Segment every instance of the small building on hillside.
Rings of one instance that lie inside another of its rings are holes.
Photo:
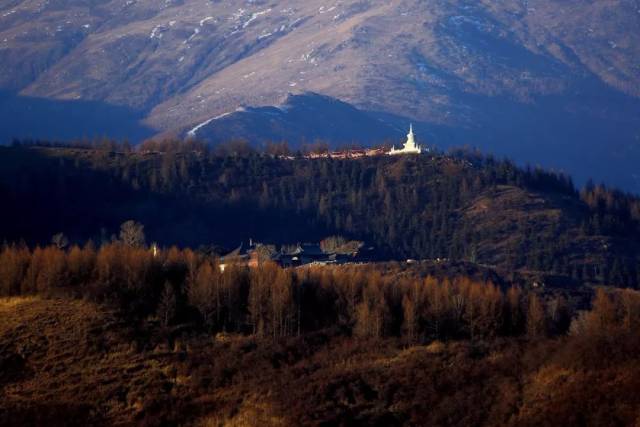
[[[221,257],[219,267],[221,272],[224,272],[227,267],[232,264],[235,265],[241,265],[245,266],[249,264],[251,256],[249,252],[244,248],[241,242],[240,246],[231,252]]]
[[[228,265],[232,264],[252,268],[256,268],[262,263],[270,261],[279,263],[280,254],[274,245],[269,245],[260,243],[256,243],[250,240],[248,247],[245,248],[244,243],[241,243],[239,247],[224,256],[220,257],[220,269],[223,273]]]
[[[231,252],[221,257],[219,266],[222,273],[230,265],[255,268],[266,262],[273,262],[283,267],[297,267],[312,264],[328,265],[333,264],[342,264],[356,261],[360,259],[360,252],[363,246],[361,242],[352,241],[340,248],[324,250],[319,243],[307,243],[292,245],[284,245],[278,250],[275,245],[264,244],[251,241],[247,247],[242,244]]]
[[[412,154],[420,154],[423,152],[423,148],[415,142],[415,137],[412,126],[411,124],[409,133],[407,136],[407,140],[404,145],[403,148],[396,150],[395,146],[391,148],[391,151],[387,154],[391,155]],[[428,149],[424,149],[425,153],[429,151]]]

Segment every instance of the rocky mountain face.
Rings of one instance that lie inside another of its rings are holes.
[[[373,130],[371,119],[395,130],[379,138],[400,135],[411,120],[424,141],[441,147],[468,144],[525,162],[565,169],[584,181],[589,175],[637,192],[640,188],[640,83],[640,1],[636,0],[517,0],[397,0],[292,1],[152,0],[24,0],[1,0],[0,5],[0,89],[11,92],[11,97],[103,103],[130,111],[132,117],[143,117],[143,127],[157,133],[185,135],[199,125],[195,137],[214,140],[225,134],[229,137],[258,135],[266,122],[276,135],[296,143],[319,135],[333,141],[332,136],[317,130],[327,124],[308,117],[295,129],[258,107],[289,105],[292,94],[310,98],[301,104],[318,101],[309,91],[355,106],[359,116],[343,134],[350,136]],[[252,106],[259,118],[228,126],[215,120]],[[119,126],[115,120],[99,132],[108,134]],[[4,132],[23,136],[30,129],[14,128]],[[33,114],[32,121],[42,122],[42,116],[26,110],[24,114]],[[3,127],[10,128],[12,121],[4,118]]]

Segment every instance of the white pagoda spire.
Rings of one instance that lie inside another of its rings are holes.
[[[396,150],[394,146],[389,153],[390,155],[405,154],[422,154],[422,147],[416,144],[415,137],[412,124],[410,124],[410,129],[407,135],[407,140],[404,145],[402,149]]]

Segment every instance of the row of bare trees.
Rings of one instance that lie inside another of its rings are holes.
[[[516,287],[502,289],[494,284],[465,277],[446,278],[405,276],[394,270],[384,272],[375,266],[327,267],[289,270],[268,262],[252,269],[239,265],[220,266],[218,260],[187,249],[150,250],[144,246],[115,242],[96,248],[90,244],[62,249],[55,245],[31,250],[22,246],[4,246],[0,251],[0,295],[69,295],[113,304],[129,315],[142,318],[155,317],[165,326],[183,322],[197,322],[208,331],[235,331],[276,338],[336,326],[349,334],[369,338],[400,336],[409,343],[419,343],[437,339],[486,339],[498,336],[544,336],[604,329],[605,325],[620,324],[630,328],[640,326],[640,294],[634,291],[598,292],[594,300],[594,311],[577,314],[563,295],[547,295],[524,291]]]
[[[564,333],[568,328],[572,313],[566,299],[561,295],[544,296],[531,292],[525,292],[515,286],[504,291],[491,282],[479,281],[463,276],[452,278],[438,278],[431,276],[424,278],[399,278],[395,272],[383,274],[373,269],[343,268],[339,269],[322,269],[307,273],[303,279],[304,286],[321,292],[325,296],[313,298],[319,300],[328,298],[331,303],[323,307],[333,308],[336,312],[331,322],[344,326],[358,336],[375,338],[386,336],[402,336],[407,342],[414,343],[424,342],[434,339],[467,338],[475,339],[495,337],[501,335],[527,335],[535,337]]]

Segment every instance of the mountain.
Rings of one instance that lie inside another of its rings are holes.
[[[121,107],[159,135],[181,135],[199,124],[241,108],[276,107],[287,103],[287,95],[311,92],[334,98],[378,117],[395,117],[394,127],[404,127],[412,120],[424,141],[442,147],[467,144],[522,161],[571,171],[581,183],[590,176],[637,192],[640,188],[637,166],[640,157],[640,32],[640,3],[636,0],[582,1],[523,0],[519,1],[405,0],[395,2],[354,0],[330,2],[174,0],[160,3],[149,0],[96,2],[81,0],[41,3],[15,0],[0,3],[0,88],[24,96],[54,100],[80,100]],[[229,127],[215,126],[217,134],[229,138],[271,132],[278,140],[302,132],[286,121],[264,128],[265,117],[244,123],[228,119]],[[369,128],[352,124],[338,136],[358,134]],[[30,133],[27,125],[12,131],[17,137]],[[298,138],[309,140],[318,135],[315,129]],[[119,119],[113,119],[110,130],[119,129]]]
[[[123,106],[118,106],[96,101],[72,100],[61,100],[23,96],[10,92],[0,92],[0,117],[4,117],[0,131],[0,141],[5,142],[10,141],[15,137],[30,139],[51,140],[68,140],[80,138],[90,139],[104,137],[115,138],[120,140],[139,141],[152,136],[157,132],[141,123],[142,114]]]
[[[271,107],[240,107],[236,111],[220,115],[204,122],[187,131],[184,136],[214,143],[229,141],[229,135],[257,143],[273,142],[283,140],[288,141],[294,148],[305,142],[311,143],[317,140],[330,142],[333,146],[363,144],[368,145],[379,143],[384,140],[397,140],[402,137],[404,129],[397,126],[391,121],[385,121],[371,114],[359,110],[348,104],[329,97],[311,93],[287,96],[282,105]]]

